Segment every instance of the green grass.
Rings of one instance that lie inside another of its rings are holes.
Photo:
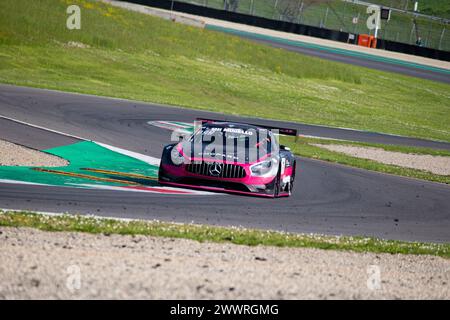
[[[334,140],[320,139],[305,137],[300,137],[296,139],[289,137],[281,137],[280,142],[289,146],[296,155],[309,158],[322,160],[330,162],[337,163],[368,170],[414,178],[436,182],[450,184],[450,176],[440,175],[435,174],[426,171],[385,164],[371,160],[354,157],[342,153],[334,152],[311,144],[332,144],[356,146],[380,148],[389,151],[413,154],[440,156],[445,156],[450,157],[450,152],[445,150],[439,150],[423,148],[403,146],[385,145],[377,144]]]
[[[450,19],[450,2],[447,0],[427,0],[425,1],[419,1],[419,7],[418,5],[419,12],[425,14]],[[414,10],[414,5],[415,1],[399,0],[372,0],[370,2],[387,6],[390,6],[401,9]],[[405,8],[405,3],[407,5]]]
[[[419,7],[420,12],[425,14],[432,15],[445,18],[450,20],[450,2],[446,0],[426,0],[428,1],[422,3]]]
[[[450,258],[450,244],[439,244],[385,240],[373,238],[295,234],[289,233],[251,229],[208,226],[204,225],[167,223],[155,221],[129,220],[125,221],[103,218],[90,217],[75,215],[62,215],[52,216],[23,212],[0,212],[0,226],[7,227],[29,227],[51,232],[72,231],[79,232],[109,234],[156,236],[160,237],[183,238],[203,242],[234,243],[233,244],[253,246],[258,245],[284,247],[303,247],[338,250],[349,250],[357,252],[367,252],[401,254],[424,254],[441,256],[446,258]]]
[[[133,99],[228,113],[352,128],[439,140],[450,141],[450,94],[449,85],[317,59],[257,44],[232,36],[172,23],[160,19],[110,7],[104,4],[85,0],[70,1],[54,0],[27,1],[23,0],[1,0],[0,8],[0,82],[21,85]],[[79,4],[82,9],[82,30],[69,30],[65,27],[67,15],[65,9],[69,3]],[[71,40],[90,46],[87,48],[77,48],[67,45]]]

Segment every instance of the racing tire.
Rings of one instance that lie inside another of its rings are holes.
[[[286,191],[290,197],[292,194],[292,187],[293,189],[292,179],[291,182],[289,182],[286,186]]]
[[[276,176],[274,184],[274,198],[275,198],[279,197],[280,189],[281,189],[280,176],[281,172],[281,168],[279,168],[279,169]]]
[[[294,185],[296,170],[296,161],[294,161],[293,166],[293,171],[291,176],[291,180],[289,184],[289,188],[288,190],[290,196],[292,194],[292,192]]]

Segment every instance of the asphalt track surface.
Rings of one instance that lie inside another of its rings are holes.
[[[299,157],[299,172],[293,194],[290,198],[270,199],[231,195],[183,196],[115,191],[8,184],[0,184],[0,207],[5,208],[57,212],[65,212],[130,218],[157,219],[168,221],[204,223],[218,225],[251,227],[296,232],[374,236],[390,239],[433,242],[450,242],[450,186],[372,172]],[[148,125],[148,121],[157,120],[192,121],[198,117],[233,120],[238,118],[208,112],[155,105],[131,101],[64,93],[52,91],[0,85],[0,115],[152,156],[159,158],[163,145],[170,143],[170,131]],[[74,142],[76,139],[21,125],[5,120],[0,120],[0,138],[9,139],[15,142],[37,148]],[[306,134],[321,133],[325,135],[346,135],[355,140],[424,145],[448,148],[448,144],[354,131],[285,123],[287,127],[298,128]],[[280,125],[280,122],[256,119],[253,123]]]
[[[409,76],[446,83],[450,83],[450,74],[437,71],[434,71],[411,67],[388,62],[371,60],[366,58],[347,55],[336,52],[321,50],[286,44],[271,40],[252,37],[250,34],[240,35],[239,36],[261,43],[291,51],[316,57],[339,62],[390,72],[398,73],[404,75]]]

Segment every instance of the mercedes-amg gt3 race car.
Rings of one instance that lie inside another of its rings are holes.
[[[281,197],[291,195],[295,178],[296,166],[295,158],[288,148],[278,143],[278,134],[297,135],[297,131],[292,129],[262,127],[249,124],[211,120],[200,120],[200,124],[193,134],[176,143],[166,145],[163,149],[159,171],[159,184],[202,189],[206,190],[245,194],[269,197]]]

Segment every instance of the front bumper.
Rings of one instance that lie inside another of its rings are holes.
[[[182,187],[199,189],[211,191],[232,193],[250,195],[269,197],[274,197],[275,177],[271,177],[263,178],[247,176],[243,178],[220,178],[193,174],[184,169],[184,165],[177,166],[166,164],[161,164],[159,174],[159,183],[165,185],[177,186]],[[283,197],[283,194],[278,195]]]

